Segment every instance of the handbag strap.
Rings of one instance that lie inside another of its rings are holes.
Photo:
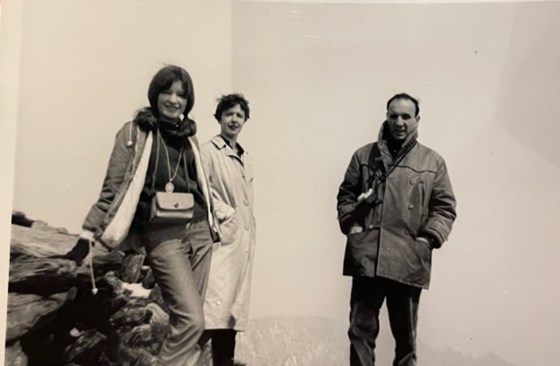
[[[152,175],[151,190],[151,196],[155,195],[155,185],[159,163],[160,149],[160,140],[162,140],[159,129],[156,127],[156,158],[154,170]],[[184,148],[180,157],[183,161],[183,165],[185,176],[186,192],[190,192],[189,180],[189,176],[186,161],[186,153]]]
[[[189,179],[188,168],[187,164],[187,160],[186,149],[184,149],[182,150],[183,158],[183,166],[185,175],[186,189],[187,192],[190,192]],[[187,138],[187,143],[190,144],[190,143]]]
[[[151,188],[150,192],[151,196],[155,196],[155,184],[157,173],[159,163],[160,147],[160,141],[159,130],[156,126],[156,154],[155,165],[154,170],[152,176]]]

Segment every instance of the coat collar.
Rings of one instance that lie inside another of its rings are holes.
[[[417,130],[413,133],[407,136],[397,155],[398,156],[393,157],[389,151],[386,138],[386,134],[389,133],[387,125],[387,122],[384,122],[381,127],[378,137],[378,146],[386,169],[393,161],[398,159],[401,154],[409,149],[407,148],[411,145],[416,143],[418,136],[418,132]]]
[[[246,152],[245,151],[242,146],[238,143],[238,147],[242,150],[241,159],[235,152],[226,142],[224,138],[220,135],[215,135],[211,140],[211,142],[215,145],[217,149],[221,150],[223,149],[225,153],[229,156],[235,157],[243,161],[243,157],[244,157]]]
[[[215,148],[221,149],[226,148],[224,147],[228,146],[225,141],[220,135],[215,135],[211,140],[211,142],[217,147]]]

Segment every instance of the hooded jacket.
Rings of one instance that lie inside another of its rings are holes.
[[[337,196],[338,221],[342,232],[348,236],[343,273],[349,276],[383,277],[416,287],[429,288],[432,254],[433,247],[440,247],[443,242],[447,240],[456,216],[456,202],[444,160],[439,154],[416,141],[417,137],[416,132],[408,136],[398,153],[393,157],[389,151],[385,136],[386,123],[381,128],[377,142],[368,144],[359,149],[353,154]],[[397,163],[375,194],[377,199],[370,203],[358,203],[358,197],[370,188],[377,171],[387,172]],[[347,235],[352,224],[358,224],[364,228],[364,232]],[[417,240],[420,236],[432,238],[434,243],[432,247],[423,240]],[[378,149],[377,159],[373,160],[371,155],[373,149]]]
[[[126,238],[134,217],[147,174],[153,140],[153,131],[157,122],[150,110],[147,108],[140,111],[132,122],[126,122],[117,134],[100,195],[97,201],[91,208],[83,223],[83,229],[92,232],[95,239],[109,249],[113,249],[119,246]],[[193,149],[198,182],[201,188],[206,204],[209,223],[215,237],[220,235],[213,215],[208,184],[200,158],[197,141],[194,135],[196,128],[193,120],[187,120],[192,136],[187,137]]]

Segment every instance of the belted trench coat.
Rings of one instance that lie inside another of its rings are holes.
[[[377,142],[368,144],[357,150],[353,155],[338,193],[337,200],[338,219],[342,232],[347,235],[347,244],[345,256],[343,274],[350,276],[384,277],[404,284],[428,289],[430,280],[433,247],[416,238],[420,236],[430,236],[438,247],[447,240],[456,216],[456,202],[444,160],[439,154],[416,141],[417,133],[411,134],[405,141],[399,153],[394,158],[390,153],[384,135],[385,124],[383,124]],[[378,199],[363,210],[358,210],[358,196],[369,188],[377,165],[386,173],[399,158],[399,154],[410,148],[408,152],[389,174],[377,193]],[[354,222],[365,228],[362,233],[348,235],[348,231]],[[371,153],[373,148],[378,148],[377,164],[372,164]]]
[[[234,329],[240,331],[245,330],[248,322],[251,279],[256,243],[256,226],[253,210],[254,206],[253,195],[253,174],[251,156],[245,151],[239,157],[221,136],[216,136],[201,146],[202,163],[207,174],[214,208],[221,234],[222,242],[215,244],[213,254],[204,306],[206,329]]]

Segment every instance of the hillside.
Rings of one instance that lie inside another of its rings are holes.
[[[286,366],[333,366],[348,365],[349,345],[346,334],[347,328],[346,324],[331,319],[306,317],[266,317],[252,320],[246,333],[241,333],[238,337],[238,345],[237,358],[245,362],[249,365]],[[452,349],[441,350],[428,346],[420,340],[418,346],[418,366],[516,366],[495,355],[489,354],[475,358]],[[383,365],[391,365],[393,354],[393,339],[382,339],[376,349],[376,364]]]

